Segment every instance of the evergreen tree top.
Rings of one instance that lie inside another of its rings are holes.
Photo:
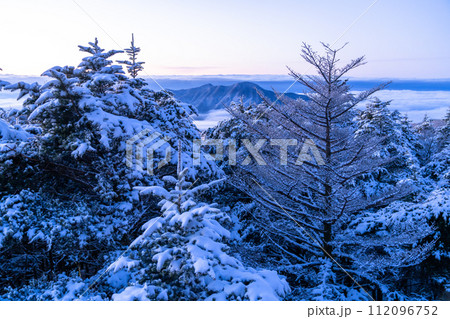
[[[138,53],[142,50],[140,48],[135,46],[134,41],[134,34],[132,34],[132,38],[130,47],[124,50],[127,54],[129,56],[129,60],[125,60],[117,61],[118,63],[126,65],[128,72],[132,78],[136,78],[139,72],[143,70],[143,66],[142,65],[146,62],[139,62],[137,61],[137,57]]]
[[[101,57],[106,58],[108,58],[118,53],[123,53],[123,51],[121,50],[110,50],[105,53],[102,53],[106,50],[100,47],[98,43],[98,39],[96,37],[94,42],[88,42],[89,46],[84,46],[80,45],[78,46],[80,50],[80,51],[89,53],[92,55]]]

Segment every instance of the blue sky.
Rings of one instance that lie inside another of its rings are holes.
[[[83,56],[78,50],[77,45],[92,41],[96,35],[104,47],[117,49],[128,45],[131,33],[135,34],[137,44],[142,48],[141,58],[145,63],[147,75],[185,74],[286,74],[286,64],[300,72],[307,72],[308,68],[299,57],[300,44],[303,40],[318,48],[321,41],[339,46],[346,42],[350,42],[341,54],[342,60],[366,54],[368,64],[353,72],[351,76],[394,78],[450,78],[450,0],[413,1],[399,0],[355,1],[264,1],[208,1],[80,0],[22,0],[8,1],[2,0],[0,27],[1,33],[0,74],[38,74],[55,65],[77,65]]]

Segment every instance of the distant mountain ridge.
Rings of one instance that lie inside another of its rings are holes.
[[[210,111],[218,109],[223,109],[224,105],[228,106],[233,102],[243,101],[244,105],[257,104],[261,103],[262,100],[258,93],[259,92],[263,94],[269,101],[273,102],[277,99],[276,95],[273,91],[267,90],[252,82],[240,82],[229,86],[207,84],[199,87],[188,89],[174,90],[172,91],[177,99],[183,102],[194,105],[198,110],[200,114],[208,113]],[[293,99],[306,98],[304,95],[292,93],[285,93],[286,96]]]

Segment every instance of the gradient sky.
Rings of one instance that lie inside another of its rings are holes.
[[[362,55],[366,56],[368,64],[351,73],[352,76],[394,78],[450,78],[450,0],[379,0],[364,14],[374,0],[307,1],[271,0],[186,1],[102,0],[0,0],[0,44],[0,74],[36,75],[55,65],[77,65],[83,56],[76,46],[91,41],[97,36],[102,46],[108,49],[118,49],[128,46],[132,31],[135,33],[136,44],[142,48],[141,60],[145,61],[145,75],[188,74],[287,74],[286,64],[299,72],[308,72],[308,68],[299,57],[300,44],[304,41],[319,49],[321,41],[339,46],[346,42],[351,42],[342,52],[341,59],[345,60]]]

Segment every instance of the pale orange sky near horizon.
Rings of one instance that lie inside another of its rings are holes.
[[[343,61],[362,55],[366,56],[368,64],[354,71],[350,76],[396,78],[450,78],[450,44],[448,32],[450,28],[450,1],[441,0],[425,1],[386,0],[372,1],[250,1],[154,1],[132,0],[127,1],[47,0],[36,1],[26,0],[9,1],[1,0],[2,19],[0,23],[2,49],[0,53],[0,74],[38,75],[54,65],[77,65],[83,56],[76,45],[85,45],[97,36],[102,46],[107,49],[117,49],[129,46],[131,32],[135,34],[137,45],[142,48],[141,60],[146,62],[144,75],[161,75],[176,74],[189,75],[212,74],[287,74],[286,64],[301,73],[307,73],[309,67],[299,58],[300,44],[304,41],[320,50],[320,41],[333,44],[337,39],[336,47],[350,41],[341,56]]]

